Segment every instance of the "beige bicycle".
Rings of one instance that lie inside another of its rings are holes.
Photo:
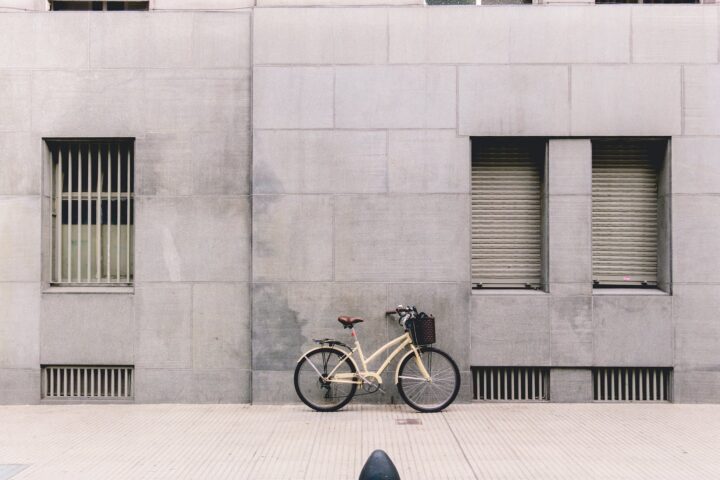
[[[394,378],[399,394],[408,405],[421,412],[435,412],[443,410],[455,400],[460,388],[460,372],[454,360],[446,353],[429,345],[435,342],[435,332],[434,317],[418,312],[416,308],[400,306],[386,314],[399,314],[399,323],[404,329],[404,333],[381,347],[369,356],[365,357],[354,326],[364,320],[358,317],[342,316],[337,319],[351,334],[355,341],[354,348],[334,339],[313,340],[321,345],[305,353],[298,361],[294,376],[294,383],[297,394],[306,405],[317,411],[337,411],[351,401],[360,385],[368,394],[382,391],[382,374],[396,357],[403,353],[398,363]],[[369,370],[367,365],[395,346],[395,348],[376,370]],[[354,360],[357,354],[360,365]]]

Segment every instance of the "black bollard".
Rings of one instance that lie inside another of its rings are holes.
[[[399,474],[395,466],[385,451],[381,450],[376,450],[371,453],[360,474],[359,480],[400,480]]]

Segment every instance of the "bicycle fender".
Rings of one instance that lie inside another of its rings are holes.
[[[353,365],[358,372],[360,371],[356,363],[353,358],[349,354],[350,352],[345,351],[339,348],[327,346],[322,346],[311,349],[307,351],[298,359],[296,363],[298,363],[309,354],[318,350],[325,349],[331,349],[336,351],[344,356],[348,355],[347,356],[348,359]]]
[[[407,352],[398,360],[394,379],[395,385],[397,385],[399,380],[400,367],[405,359],[406,358],[411,355],[415,355],[415,350],[412,349]],[[416,350],[419,351],[419,348],[415,347]]]

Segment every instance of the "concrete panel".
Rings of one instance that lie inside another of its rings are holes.
[[[716,370],[720,371],[720,351],[718,347],[720,343],[720,320],[717,315],[720,308],[720,285],[675,285],[673,293],[674,297],[673,310],[675,329],[675,365],[683,368]]]
[[[130,365],[134,363],[135,335],[135,326],[133,305],[134,301],[133,296],[128,294],[43,294],[41,304],[40,339],[40,360],[42,364],[117,365]]]
[[[592,241],[591,237],[592,213],[591,197],[587,195],[558,195],[549,197],[548,217],[549,279],[550,283],[585,283],[590,288],[592,281]]]
[[[563,66],[485,66],[481,67],[459,67],[459,134],[464,135],[480,136],[503,135],[568,135],[570,126],[569,113],[568,68]]]
[[[683,71],[684,95],[684,133],[688,135],[720,135],[720,91],[717,87],[720,83],[720,66],[686,66]]]
[[[552,402],[572,403],[593,401],[593,395],[592,372],[590,369],[551,369],[550,374],[550,398]]]
[[[199,370],[193,370],[193,388],[192,403],[211,403],[215,404],[232,403],[250,403],[252,399],[251,385],[252,377],[250,369],[228,368],[223,369]]]
[[[372,196],[344,196],[335,198],[335,279],[343,281],[469,281],[469,195],[439,195]]]
[[[9,12],[16,13],[19,11],[47,11],[47,4],[45,0],[5,0],[0,8],[0,12]]]
[[[552,365],[559,366],[587,366],[592,364],[593,356],[593,335],[592,298],[588,296],[555,297],[550,298],[549,311],[551,330],[551,345]]]
[[[193,285],[192,294],[193,356],[193,368],[198,369],[251,368],[251,324],[250,319],[251,309],[250,288],[248,283],[199,283]]]
[[[0,283],[0,305],[2,305],[2,313],[0,317],[0,368],[39,368],[40,363],[39,344],[39,325],[40,311],[39,307],[40,285],[36,283]]]
[[[572,135],[618,135],[622,136],[641,135],[678,135],[681,129],[680,110],[681,103],[680,66],[572,66],[571,79],[571,97]]]
[[[648,366],[657,367],[673,365],[673,327],[671,307],[672,297],[664,295],[594,295],[593,300],[593,366]]]
[[[256,0],[257,7],[280,6],[328,6],[332,7],[345,6],[392,6],[415,5],[425,5],[422,0],[335,0]]]
[[[451,355],[462,371],[469,371],[470,334],[469,309],[470,285],[466,283],[451,283],[447,284],[391,284],[388,288],[388,298],[386,306],[388,310],[393,309],[400,304],[417,306],[418,310],[434,315],[436,320],[436,332],[437,342],[436,346]],[[402,330],[397,321],[398,316],[392,316],[387,318],[389,323],[389,339],[402,334]]]
[[[89,16],[87,12],[68,12],[32,15],[24,13],[4,13],[0,19],[0,45],[4,45],[0,53],[0,68],[61,68],[76,69],[88,67],[88,55],[89,41],[88,32]]]
[[[469,137],[458,137],[455,130],[403,130],[389,132],[388,182],[389,192],[416,193],[470,193],[471,154]]]
[[[671,145],[672,178],[671,182],[673,194],[720,194],[720,138],[686,137],[673,137]]]
[[[41,385],[39,368],[35,369],[16,369],[0,368],[0,404],[37,404],[40,400]]]
[[[252,372],[252,400],[253,404],[283,404],[296,403],[300,402],[294,389],[292,370],[279,371],[263,370],[254,369]]]
[[[78,71],[34,71],[32,82],[32,130],[46,136],[94,137],[115,136],[138,136],[146,130],[145,113],[145,104],[146,94],[143,81],[144,73],[140,71],[120,70],[92,71],[82,70]]]
[[[31,74],[28,72],[3,72],[0,76],[0,109],[3,113],[0,117],[0,132],[25,132],[30,130],[31,126],[31,104],[32,100],[31,87]]]
[[[298,195],[270,196],[254,196],[253,205],[253,281],[325,281],[333,279],[333,199],[328,196],[302,196]]]
[[[211,132],[189,134],[167,133],[152,133],[137,139],[135,144],[136,174],[136,193],[140,195],[189,195],[226,194],[230,195],[245,194],[249,192],[250,152],[250,137],[247,131],[245,135],[230,128]]]
[[[387,11],[379,8],[359,9],[281,9],[257,9],[254,13],[253,61],[256,65],[267,64],[344,64],[385,63],[387,59]]]
[[[454,8],[433,8],[420,9],[389,9],[389,63],[508,63],[513,15],[506,9]]]
[[[253,73],[253,128],[333,128],[333,69],[325,67],[256,67]]]
[[[244,13],[182,13],[178,12],[136,13],[131,14],[90,15],[90,63],[92,68],[249,68],[250,40],[249,14]]]
[[[720,282],[720,259],[717,254],[718,237],[720,239],[720,197],[714,196],[690,196],[678,195],[673,197],[673,256],[672,261],[673,281],[677,283],[700,282],[705,283]]]
[[[42,140],[27,133],[0,133],[0,172],[4,172],[0,176],[0,195],[39,195],[41,190],[42,153],[43,145]]]
[[[369,66],[367,67],[337,67],[335,77],[335,110],[336,126],[344,128],[454,128],[456,124],[456,76],[454,67],[438,66]]]
[[[489,292],[480,294],[472,294],[470,304],[471,350],[470,355],[470,364],[476,366],[549,366],[551,362],[551,334],[549,312],[549,296],[542,294],[494,295]]]
[[[689,5],[663,5],[658,8],[632,8],[632,61],[636,63],[718,63],[718,14],[711,8],[699,8]]]
[[[136,280],[144,281],[250,281],[250,206],[247,197],[174,197],[170,198],[152,197],[139,197],[136,206]]]
[[[40,197],[9,197],[0,198],[0,251],[0,281],[39,281],[41,277],[41,206]]]
[[[630,56],[630,10],[609,5],[590,8],[559,7],[540,9],[519,8],[513,12],[510,33],[510,63],[628,63]]]
[[[191,369],[149,368],[135,368],[134,389],[136,403],[171,403],[192,402],[194,392],[193,383],[193,372]]]
[[[387,191],[387,158],[386,154],[387,136],[386,132],[368,131],[255,131],[253,166],[253,193],[374,193]]]
[[[249,70],[166,70],[158,69],[145,71],[145,110],[147,132],[186,132],[192,137],[198,132],[228,132],[243,133],[249,130],[250,106],[250,86]]]
[[[592,195],[592,145],[589,139],[572,140],[552,139],[549,142],[548,165],[548,195]]]
[[[153,0],[152,10],[159,10],[234,10],[242,8],[252,8],[255,4],[254,0]]]
[[[678,403],[716,403],[720,402],[720,373],[716,370],[695,370],[675,369],[673,373],[673,402]]]
[[[192,289],[190,284],[159,284],[141,284],[136,287],[135,304],[136,338],[135,365],[144,368],[181,369],[193,367],[193,346]]]
[[[347,343],[353,343],[348,330],[342,328],[336,318],[341,315],[361,316],[366,321],[356,328],[364,350],[368,355],[387,341],[389,321],[384,315],[387,298],[386,286],[381,284],[335,283],[288,283],[284,284],[255,284],[253,290],[253,370],[292,371],[303,352],[316,346],[312,339],[334,338]],[[292,376],[288,386],[292,390]]]

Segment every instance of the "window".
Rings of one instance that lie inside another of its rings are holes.
[[[133,140],[104,140],[100,139],[82,140],[67,140],[49,139],[45,141],[49,147],[52,165],[52,270],[51,283],[57,285],[95,285],[99,284],[128,285],[133,282],[134,202],[134,173]]]
[[[149,1],[119,1],[115,0],[105,1],[77,1],[55,0],[50,0],[50,10],[57,11],[120,11],[126,10],[139,11],[145,11],[149,10]]]
[[[593,281],[596,286],[658,286],[658,266],[659,242],[663,239],[658,227],[658,218],[663,209],[659,202],[659,189],[658,180],[666,149],[666,141],[621,140],[617,141],[594,141],[592,157],[592,259]]]
[[[539,288],[542,284],[542,226],[543,220],[542,201],[543,170],[545,154],[545,140],[473,139],[472,178],[472,281],[475,288],[497,287],[504,288]]]

